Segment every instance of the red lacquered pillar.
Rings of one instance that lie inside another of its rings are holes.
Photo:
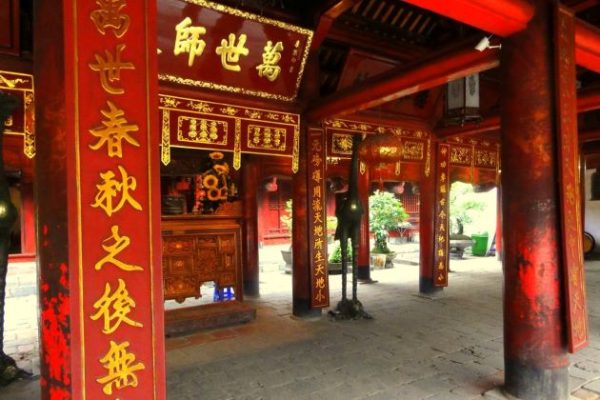
[[[126,7],[111,7],[115,2],[74,1],[34,1],[36,125],[37,152],[34,188],[37,208],[37,240],[40,295],[41,399],[166,399],[160,221],[160,191],[156,38],[156,0],[128,1]],[[117,18],[106,18],[114,12]]]
[[[421,294],[427,295],[431,295],[442,292],[443,287],[434,286],[434,252],[435,232],[434,227],[435,221],[436,199],[436,159],[435,143],[431,143],[433,148],[428,155],[430,158],[429,165],[429,171],[423,174],[419,186],[419,260],[419,290]]]
[[[243,240],[243,269],[244,273],[243,277],[244,291],[244,295],[255,296],[259,296],[259,267],[258,244],[258,217],[257,192],[258,184],[257,180],[259,175],[256,159],[251,155],[243,161],[242,174],[242,188],[244,209]]]
[[[362,281],[371,281],[370,270],[370,249],[369,226],[369,205],[370,183],[370,168],[367,166],[363,175],[359,173],[358,180],[358,188],[360,199],[363,205],[364,213],[361,220],[358,260],[358,279]]]
[[[550,1],[536,0],[536,14],[526,29],[503,41],[501,62],[503,87],[501,103],[502,179],[504,238],[504,315],[505,389],[508,393],[522,399],[568,399],[568,359],[561,310],[563,306],[561,296],[562,275],[559,248],[560,242],[558,212],[556,137],[553,82],[553,63]]]

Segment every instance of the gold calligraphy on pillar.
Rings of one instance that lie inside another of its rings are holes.
[[[110,94],[123,94],[125,89],[113,86],[113,83],[121,80],[120,73],[122,69],[131,70],[135,70],[135,66],[130,62],[121,62],[121,54],[125,47],[125,44],[117,44],[114,55],[109,50],[105,50],[105,58],[97,54],[95,56],[96,63],[94,64],[90,63],[89,66],[91,70],[99,73],[101,83],[104,90]]]
[[[125,283],[122,279],[118,279],[119,284],[113,293],[109,283],[106,283],[104,294],[93,306],[98,311],[90,317],[93,320],[103,319],[103,333],[108,335],[115,332],[122,323],[126,324],[133,327],[143,327],[143,324],[133,320],[128,316],[136,305],[135,301],[131,297],[126,287]]]
[[[121,10],[127,5],[126,0],[96,0],[96,4],[100,7],[99,8],[91,12],[90,16],[96,27],[99,32],[104,35],[109,28],[113,30],[113,32],[117,38],[121,38],[128,30],[130,22],[130,17],[126,14],[122,13]]]
[[[310,162],[309,181],[311,197],[312,225],[312,254],[313,274],[312,278],[313,286],[313,299],[312,304],[315,306],[326,306],[328,302],[327,287],[327,274],[326,267],[327,263],[326,254],[326,226],[324,220],[324,215],[323,170],[324,165],[322,140],[319,134],[319,137],[313,136],[310,142],[310,149],[311,155]]]
[[[106,144],[109,157],[116,157],[122,158],[123,153],[122,148],[123,140],[136,147],[140,146],[139,142],[131,136],[131,133],[139,131],[138,125],[129,123],[124,117],[124,111],[118,108],[109,100],[107,102],[109,110],[101,110],[102,115],[107,119],[101,121],[102,126],[88,130],[91,134],[100,139],[94,144],[89,145],[90,149],[97,150]]]
[[[127,248],[131,243],[131,239],[127,236],[119,234],[119,226],[114,224],[111,228],[111,236],[103,240],[102,248],[108,254],[95,264],[95,270],[100,270],[107,263],[112,264],[124,271],[130,272],[133,271],[140,271],[144,269],[140,266],[126,263],[116,258],[116,256]]]
[[[137,186],[137,180],[133,177],[129,176],[125,168],[119,165],[118,168],[121,175],[121,181],[117,180],[114,172],[111,170],[99,173],[103,183],[96,185],[98,192],[91,207],[103,209],[108,216],[122,209],[125,204],[128,204],[136,210],[141,211],[142,207],[133,197],[130,192],[135,190]],[[116,205],[112,201],[118,199]]]
[[[111,340],[110,343],[110,348],[106,355],[100,361],[107,372],[105,376],[97,379],[97,382],[103,385],[103,392],[107,395],[113,395],[113,387],[117,389],[122,389],[126,387],[138,387],[138,379],[135,373],[146,368],[142,362],[136,362],[136,356],[132,353],[128,352],[127,349],[130,345],[128,341],[118,344]]]

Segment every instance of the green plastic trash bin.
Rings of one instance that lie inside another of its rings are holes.
[[[471,235],[472,240],[474,241],[474,245],[472,247],[472,254],[476,256],[485,256],[487,252],[488,235],[489,234],[486,233],[482,234],[475,234]]]

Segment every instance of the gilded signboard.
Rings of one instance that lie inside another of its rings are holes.
[[[158,26],[159,58],[159,80],[185,85],[287,101],[295,100],[301,80],[313,34],[310,30],[246,12],[220,4],[203,0],[161,0],[158,5],[161,22]]]

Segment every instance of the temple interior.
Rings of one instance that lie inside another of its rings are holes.
[[[167,0],[2,0],[0,16],[0,399],[182,399],[514,399],[533,400],[600,399],[600,239],[600,2],[596,0]]]

